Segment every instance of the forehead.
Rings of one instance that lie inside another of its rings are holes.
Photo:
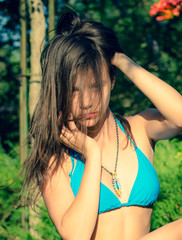
[[[84,68],[82,69],[78,68],[75,79],[74,80],[74,84],[78,85],[79,84],[89,84],[95,82],[110,81],[110,78],[108,69],[106,65],[105,64],[101,64],[103,65],[99,68],[101,69],[94,69],[90,67]]]

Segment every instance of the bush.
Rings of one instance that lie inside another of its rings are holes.
[[[158,228],[170,222],[180,218],[182,214],[182,206],[181,202],[182,196],[182,142],[176,139],[168,140],[157,143],[155,151],[155,167],[157,171],[161,187],[159,196],[157,201],[154,205],[154,209],[152,217],[152,221],[151,230]]]
[[[22,177],[17,177],[20,167],[20,161],[18,157],[19,148],[16,146],[11,146],[12,150],[11,150],[8,155],[0,145],[0,174],[1,178],[0,195],[0,233],[0,240],[32,239],[29,233],[25,231],[21,223],[21,213],[23,212],[24,215],[27,216],[26,210],[22,208],[17,204],[19,203],[15,204],[19,194],[21,187],[22,181]]]
[[[1,178],[0,195],[0,239],[3,240],[35,240],[36,238],[31,236],[30,232],[29,219],[29,215],[30,209],[21,207],[19,201],[17,203],[18,196],[21,188],[22,182],[22,176],[18,176],[21,167],[20,163],[19,154],[19,147],[9,144],[12,149],[7,155],[4,149],[0,145],[0,174]],[[39,210],[37,211],[41,214],[34,214],[33,219],[36,223],[35,230],[39,239],[47,239],[51,240],[56,239],[61,239],[55,228],[48,215],[45,205],[42,202]],[[22,221],[21,216],[23,212],[25,220],[24,226],[22,226]]]

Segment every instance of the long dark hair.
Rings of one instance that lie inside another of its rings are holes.
[[[64,159],[64,152],[68,153],[69,149],[61,142],[59,137],[63,124],[67,122],[71,104],[73,84],[75,78],[78,70],[83,71],[88,70],[88,68],[92,69],[100,90],[102,93],[101,72],[101,65],[104,63],[109,73],[111,81],[114,79],[115,70],[111,63],[112,58],[116,52],[122,52],[118,42],[117,38],[112,30],[106,27],[101,23],[90,21],[81,20],[74,11],[68,12],[62,14],[58,21],[57,28],[57,34],[46,46],[41,55],[42,79],[40,97],[37,104],[32,118],[29,136],[33,139],[33,146],[29,155],[24,164],[25,174],[23,188],[28,185],[28,194],[33,187],[38,190],[37,194],[33,189],[34,196],[30,199],[35,200],[42,189],[43,190],[47,176],[47,172],[50,167],[50,159],[54,156],[51,166],[54,166],[52,174],[56,171]],[[126,131],[131,137],[131,131],[127,122],[124,118],[120,118],[124,125]]]

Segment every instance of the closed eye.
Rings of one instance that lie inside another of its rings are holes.
[[[80,88],[76,87],[72,87],[72,92],[79,92],[80,90]]]
[[[89,87],[90,89],[95,88],[99,88],[99,84],[97,83],[92,83],[94,84],[90,84]],[[75,86],[72,87],[72,92],[79,92],[81,89],[79,87]],[[102,86],[105,86],[107,83],[107,81],[102,81],[101,85],[102,83]]]
[[[99,84],[98,83],[94,83],[90,85],[90,88],[99,88]],[[104,86],[108,83],[105,81],[103,81],[101,82],[102,86]]]
[[[92,84],[88,87],[93,88],[98,88],[100,86],[96,83]]]
[[[107,83],[107,81],[102,81],[102,86],[105,86]]]

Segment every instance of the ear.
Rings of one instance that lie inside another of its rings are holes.
[[[111,89],[112,91],[115,85],[115,78],[114,76],[111,82]]]

